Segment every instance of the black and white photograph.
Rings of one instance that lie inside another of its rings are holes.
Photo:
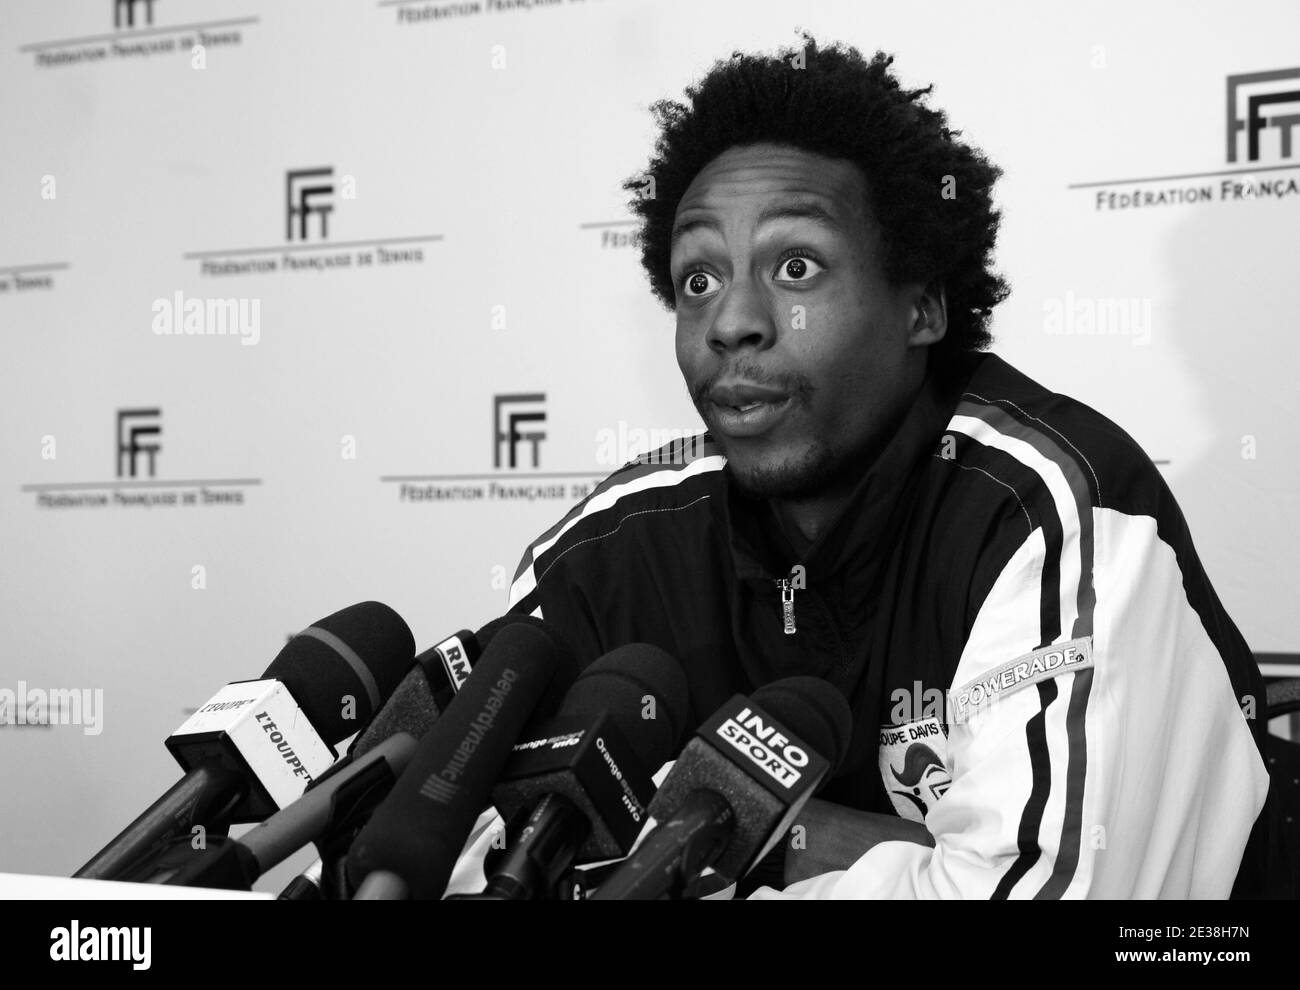
[[[1300,6],[1293,0],[940,0],[925,4],[828,0],[3,0],[0,28],[0,895],[5,959],[50,974],[193,973],[199,949],[257,953],[273,971],[329,975],[348,934],[414,964],[430,923],[449,961],[460,946],[521,967],[534,956],[487,928],[545,929],[547,950],[605,937],[734,964],[758,941],[744,906],[710,907],[719,935],[677,909],[555,906],[488,920],[460,901],[835,901],[830,918],[778,906],[780,925],[907,947],[913,976],[943,926],[980,943],[1032,925],[1075,935],[1011,950],[1011,967],[1179,975],[1196,967],[1225,982],[1287,958],[1284,901],[1300,895],[1300,466],[1300,324]],[[1073,901],[1078,905],[921,908],[929,901]],[[332,909],[346,900],[438,902],[424,907]],[[314,951],[277,948],[268,927]]]

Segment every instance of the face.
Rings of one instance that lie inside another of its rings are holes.
[[[876,225],[869,213],[865,178],[853,163],[781,146],[761,144],[728,149],[702,170],[685,193],[676,212],[670,264],[675,291],[677,360],[695,405],[727,457],[729,471],[742,488],[761,497],[811,498],[848,485],[865,470],[875,449],[911,401],[924,375],[925,345],[934,341],[937,321],[927,319],[925,286],[890,286],[882,271]]]

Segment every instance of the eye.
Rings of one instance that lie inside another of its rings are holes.
[[[802,251],[791,251],[778,262],[777,269],[774,276],[775,280],[785,282],[795,282],[808,281],[824,269],[820,262],[808,254]]]
[[[701,270],[696,270],[685,275],[683,282],[683,290],[685,295],[689,297],[700,297],[716,290],[719,281],[713,276]]]

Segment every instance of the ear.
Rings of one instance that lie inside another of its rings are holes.
[[[917,289],[912,301],[912,320],[908,334],[908,347],[931,346],[943,339],[947,330],[946,293],[942,285],[936,281]]]

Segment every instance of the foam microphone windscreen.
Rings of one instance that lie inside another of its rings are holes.
[[[589,829],[577,853],[579,861],[625,856],[645,822],[646,804],[653,793],[652,773],[675,754],[689,707],[688,685],[680,664],[664,651],[649,644],[634,643],[619,647],[585,668],[570,688],[555,718],[529,724],[491,797],[507,822],[551,794],[566,797],[587,821]]]
[[[563,700],[559,715],[607,713],[612,717],[644,768],[652,774],[676,754],[685,734],[689,712],[689,685],[681,665],[667,652],[650,644],[634,643],[614,649],[584,669]]]
[[[556,672],[534,710],[533,718],[545,718],[555,714],[581,671],[576,654],[568,640],[554,625],[530,615],[519,613],[510,613],[485,625],[475,636],[486,636],[489,643],[506,628],[519,625],[531,627],[544,635],[548,641],[554,657]]]
[[[425,662],[420,659],[436,651],[435,647],[416,657],[415,663],[352,745],[350,752],[355,756],[363,756],[379,744],[397,733],[408,733],[417,739],[423,739],[447,705],[439,705],[433,690],[434,674],[430,674],[428,665],[437,666],[437,683],[446,683],[446,673],[441,670],[441,661],[435,657]],[[501,629],[521,622],[543,630],[555,645],[564,669],[575,668],[577,662],[571,649],[555,629],[538,618],[526,615],[505,615],[488,622],[463,645],[474,664]],[[538,707],[544,711],[554,711],[556,691],[552,690]],[[454,698],[449,685],[446,693]]]
[[[495,636],[461,690],[419,744],[419,749],[385,801],[378,807],[353,844],[347,858],[347,876],[352,887],[360,887],[373,872],[390,872],[400,877],[416,899],[439,898],[474,821],[488,802],[489,795],[518,735],[555,680],[562,680],[561,696],[574,675],[572,656],[543,622],[534,621],[512,623]]]
[[[478,629],[474,636],[480,652],[487,647],[498,632],[507,626],[516,623],[523,622],[529,624],[534,624],[546,629],[556,640],[557,646],[561,646],[562,642],[555,630],[543,621],[527,614],[519,613],[509,613],[491,620]]]
[[[811,676],[791,676],[758,688],[750,697],[753,703],[796,734],[816,752],[826,759],[830,766],[826,779],[834,776],[847,754],[852,734],[852,715],[844,694],[825,680]]]
[[[428,679],[422,667],[415,665],[404,677],[381,708],[351,746],[349,754],[358,758],[398,733],[407,733],[418,740],[431,729],[440,712],[432,693]]]
[[[262,678],[282,681],[320,736],[332,746],[356,732],[389,697],[414,660],[414,639],[408,626],[395,611],[379,602],[363,602],[333,613],[294,636],[270,664]]]
[[[704,789],[721,795],[735,812],[731,839],[713,866],[717,873],[731,880],[743,876],[774,843],[819,783],[831,774],[832,759],[842,759],[851,735],[851,716],[846,699],[833,685],[814,677],[787,678],[759,689],[752,697],[736,696],[715,712],[689,741],[649,806],[649,812],[663,828],[689,796]]]

